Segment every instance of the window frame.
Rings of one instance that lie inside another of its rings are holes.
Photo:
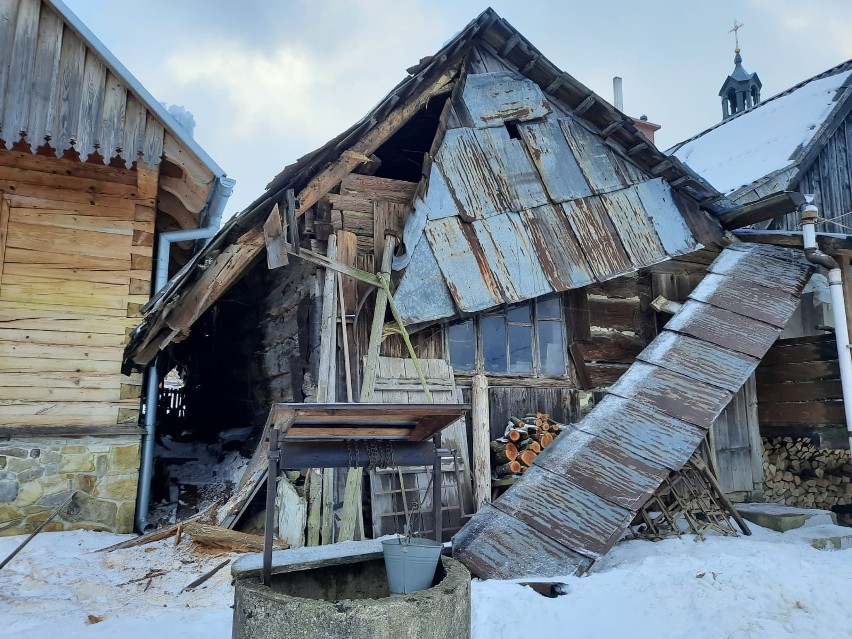
[[[572,381],[572,365],[568,348],[568,337],[567,316],[564,297],[560,294],[553,294],[515,304],[506,304],[460,319],[445,324],[445,357],[452,364],[450,332],[451,326],[472,322],[474,337],[474,357],[472,369],[459,369],[453,365],[456,375],[484,374],[490,377],[511,378],[545,378]],[[484,337],[481,327],[483,317],[496,316],[505,318],[505,337],[506,371],[489,371],[485,369]],[[559,374],[544,372],[541,355],[539,325],[541,321],[548,322],[558,322],[563,346],[564,373]],[[511,372],[511,353],[509,349],[509,326],[531,326],[532,371],[524,372]],[[551,299],[558,299],[559,318],[541,317],[538,309],[539,303]],[[521,322],[509,319],[509,310],[528,305],[530,312],[530,322]]]

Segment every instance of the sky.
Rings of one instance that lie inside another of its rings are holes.
[[[237,184],[224,217],[237,213],[262,194],[267,183],[286,166],[352,125],[407,75],[405,69],[432,54],[488,5],[464,0],[64,0],[70,7],[159,101],[185,107],[196,120],[195,138]],[[492,0],[492,6],[555,64],[606,99],[612,100],[612,76],[623,77],[625,113],[663,125],[655,140],[662,150],[703,130],[721,120],[719,88],[733,68],[734,42],[730,29],[735,19],[745,26],[739,31],[744,68],[760,75],[763,99],[852,57],[852,3],[848,0],[646,0],[645,4],[626,0],[598,0],[592,3],[572,0]]]

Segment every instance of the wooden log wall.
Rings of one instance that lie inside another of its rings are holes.
[[[126,335],[140,319],[138,309],[149,299],[157,185],[157,173],[100,166],[4,150],[0,154],[0,372],[3,382],[0,392],[0,430],[54,427],[57,434],[68,428],[134,425],[138,422],[141,375],[126,377],[119,372]]]
[[[771,438],[780,437],[809,438],[813,444],[826,448],[844,448],[848,447],[836,344],[832,335],[780,340],[772,347],[757,370],[757,398],[761,435]]]
[[[650,307],[651,295],[650,276],[633,274],[566,293],[569,340],[572,345],[572,359],[576,369],[578,385],[587,389],[611,386],[626,371],[641,351],[656,335],[654,311]]]

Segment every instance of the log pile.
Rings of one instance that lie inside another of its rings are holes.
[[[814,446],[808,438],[763,438],[763,463],[766,500],[800,507],[829,509],[834,506],[852,504],[852,467],[849,450],[825,450]]]
[[[534,459],[541,451],[552,443],[554,438],[561,432],[564,426],[549,418],[548,413],[530,413],[523,418],[511,417],[503,437],[494,440],[490,443],[492,468],[495,477],[500,478],[523,474],[532,464]]]

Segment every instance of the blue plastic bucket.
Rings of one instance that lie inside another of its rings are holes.
[[[399,537],[382,541],[384,559],[390,592],[394,594],[406,594],[431,588],[437,564],[441,554],[442,544],[430,539]]]

